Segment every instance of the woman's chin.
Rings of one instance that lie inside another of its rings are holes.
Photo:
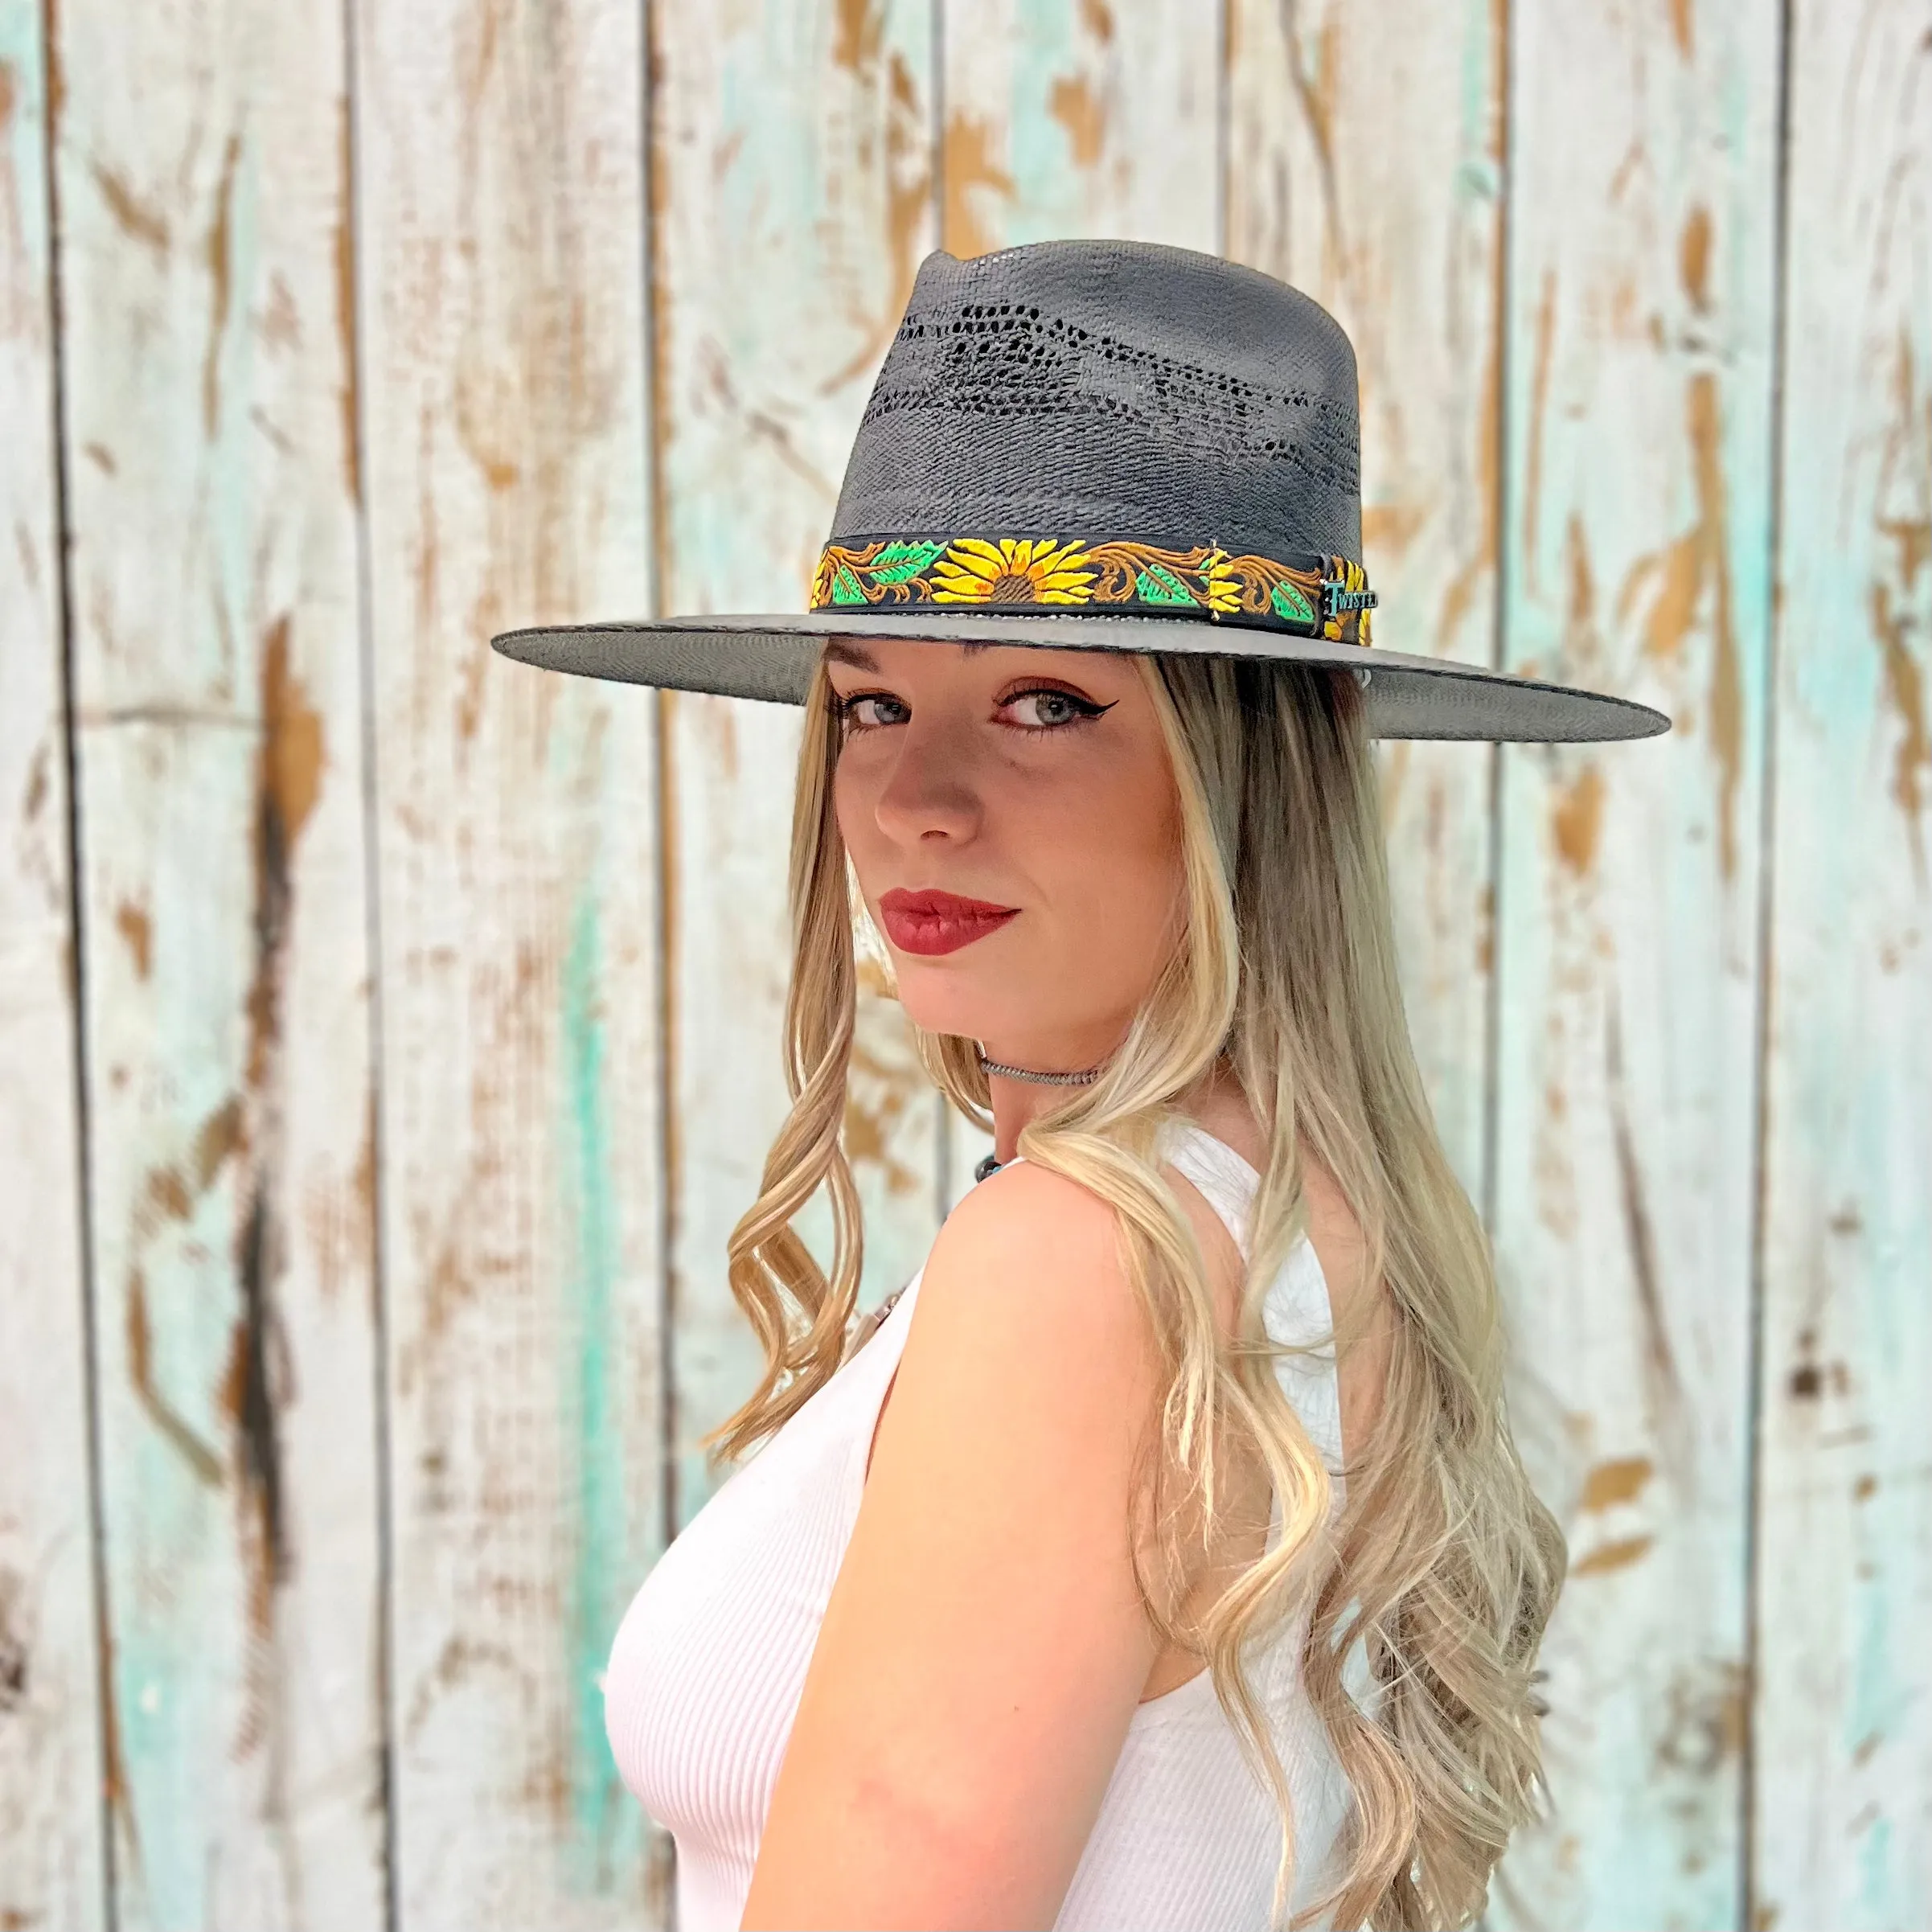
[[[900,1001],[911,1023],[920,1031],[933,1035],[951,1035],[976,1040],[984,1040],[994,1028],[984,1015],[953,1002],[923,1002],[906,997],[902,985]]]
[[[977,995],[970,978],[951,959],[929,960],[901,956],[895,962],[897,991],[900,1003],[913,1024],[924,1032],[981,1040],[1010,1028],[1015,1017],[1009,1002]]]

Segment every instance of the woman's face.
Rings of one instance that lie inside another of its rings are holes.
[[[872,917],[891,948],[902,1002],[918,1026],[981,1040],[990,1058],[1045,1070],[1077,1070],[1097,1063],[1118,1044],[1168,955],[1179,928],[1183,880],[1178,798],[1161,728],[1141,673],[1131,658],[1112,653],[841,638],[828,643],[825,658],[843,736],[834,787],[838,822]]]

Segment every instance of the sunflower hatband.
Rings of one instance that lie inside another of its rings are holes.
[[[1146,243],[1062,238],[961,259],[939,250],[923,260],[859,420],[821,543],[802,560],[811,590],[759,610],[721,584],[725,607],[648,617],[521,625],[491,639],[502,655],[546,670],[735,699],[797,704],[806,700],[829,640],[869,638],[1274,661],[1351,670],[1364,692],[1363,732],[1373,740],[1595,744],[1667,732],[1669,717],[1633,699],[1415,650],[1368,649],[1374,599],[1363,574],[1360,372],[1346,330],[1317,301],[1276,279],[1216,255]],[[753,506],[721,499],[767,564],[736,589],[799,574]],[[1376,644],[1396,643],[1376,621]]]
[[[857,547],[827,544],[814,572],[810,597],[812,610],[882,605],[916,608],[970,606],[987,612],[1101,606],[1169,615],[1204,614],[1209,618],[1367,646],[1371,642],[1371,611],[1377,601],[1359,563],[1337,555],[1312,556],[1292,562],[1255,555],[1233,556],[1211,544],[1180,550],[1121,539],[950,535],[882,537]]]

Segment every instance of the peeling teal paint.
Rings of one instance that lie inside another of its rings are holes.
[[[1874,1820],[1859,1841],[1857,1856],[1863,1902],[1872,1924],[1906,1922],[1899,1914],[1904,1901],[1894,1899],[1892,1882],[1891,1827],[1889,1819],[1881,1816]]]
[[[1861,96],[1815,58],[1795,61],[1771,1061],[1754,1073],[1766,1082],[1767,1213],[1765,1334],[1783,1335],[1782,1315],[1821,1320],[1820,1362],[1844,1357],[1856,1405],[1823,1430],[1774,1386],[1767,1388],[1754,1841],[1762,1897],[1802,1881],[1812,1910],[1785,1909],[1780,1924],[1915,1925],[1926,1917],[1924,1854],[1914,1841],[1925,1705],[1912,1607],[1922,1594],[1927,1540],[1923,1365],[1932,1357],[1925,1297],[1932,1234],[1922,1180],[1927,1144],[1919,900],[1907,900],[1892,794],[1897,732],[1867,596],[1881,584],[1913,600],[1901,634],[1923,665],[1926,592],[1877,556],[1869,517],[1924,508],[1898,496],[1923,442],[1893,445],[1870,426],[1881,422],[1883,378],[1836,366],[1855,351],[1873,363],[1909,348],[1922,373],[1930,361],[1922,250],[1905,295],[1876,272],[1890,259],[1862,238],[1881,203],[1839,191],[1864,145],[1890,137]],[[1695,50],[1672,51],[1661,18],[1640,29],[1648,61],[1622,191],[1635,240],[1598,240],[1548,183],[1573,145],[1596,130],[1597,92],[1540,132],[1538,80],[1561,80],[1577,55],[1557,37],[1540,72],[1518,61],[1517,283],[1512,292],[1507,399],[1512,444],[1505,521],[1512,662],[1555,669],[1565,646],[1565,610],[1580,582],[1594,584],[1595,630],[1622,657],[1579,658],[1582,672],[1609,681],[1655,674],[1635,652],[1630,613],[1655,595],[1638,562],[1686,523],[1692,474],[1678,451],[1676,417],[1651,393],[1655,371],[1615,360],[1617,286],[1591,277],[1594,249],[1630,248],[1637,297],[1627,322],[1642,320],[1654,300],[1668,326],[1658,390],[1708,372],[1717,382],[1738,709],[1744,720],[1736,779],[1741,828],[1758,822],[1771,620],[1768,211],[1777,188],[1763,137],[1770,63],[1721,53],[1725,36],[1755,46],[1771,31],[1765,0],[1733,19],[1700,11]],[[234,1319],[231,1253],[236,1175],[220,1174],[189,1216],[158,1232],[141,1223],[140,1163],[175,1157],[179,1124],[205,1119],[224,1100],[234,1056],[236,933],[219,919],[183,920],[183,907],[242,902],[210,855],[209,829],[246,826],[255,751],[245,745],[154,784],[168,858],[155,861],[154,897],[177,916],[158,921],[147,1085],[99,1089],[90,1126],[97,1157],[98,1351],[113,1641],[110,1681],[132,1836],[121,1840],[121,1921],[156,1927],[202,1924],[219,1915],[224,1863],[241,1830],[260,1829],[215,1783],[250,1651],[236,1561],[231,1430],[215,1398]],[[733,447],[703,427],[711,370],[675,345],[700,339],[760,414],[793,473],[830,507],[887,256],[851,211],[890,161],[889,142],[850,136],[853,108],[822,84],[830,71],[831,10],[768,0],[761,35],[734,31],[721,85],[684,106],[711,147],[667,143],[666,178],[704,218],[700,243],[662,224],[667,270],[657,300],[668,360],[684,355],[657,433],[664,446],[670,548],[687,592],[732,601],[791,602],[809,566],[808,517],[771,509],[782,544],[746,548],[748,494],[725,485],[772,474],[716,462]],[[621,985],[605,919],[633,879],[601,876],[594,854],[573,882],[561,943],[554,1118],[539,1159],[555,1162],[558,1270],[531,1372],[559,1401],[563,1565],[539,1579],[552,1618],[544,1694],[560,1736],[560,1815],[542,1820],[542,1856],[576,1896],[612,1901],[596,1922],[627,1920],[634,1901],[621,1889],[641,1865],[647,1823],[618,1778],[605,1734],[599,1680],[638,1560],[633,1521],[651,1474],[622,1454],[633,1439],[629,1291],[624,1272],[629,1069],[609,1065],[606,999]],[[1598,1614],[1607,1655],[1630,1631],[1692,1661],[1674,1676],[1640,1651],[1629,1680],[1599,1681],[1573,1672],[1561,1682],[1560,1765],[1577,1843],[1562,1860],[1518,1865],[1518,1889],[1540,1923],[1735,1923],[1730,1761],[1677,1749],[1701,1698],[1700,1648],[1729,1663],[1745,1570],[1736,1545],[1746,1500],[1732,1477],[1744,1434],[1728,1406],[1706,1405],[1696,1447],[1701,1516],[1672,1524],[1644,1569],[1569,1594],[1565,1615],[1594,1600],[1614,1606]],[[264,478],[279,478],[261,438],[281,423],[247,406],[289,379],[289,352],[260,324],[269,271],[283,249],[273,183],[252,141],[267,126],[246,92],[220,91],[191,151],[192,177],[170,210],[167,326],[140,371],[154,421],[130,438],[143,457],[165,458],[192,494],[193,609],[166,633],[203,682],[228,688],[252,642],[242,621],[285,553],[262,505]],[[1164,16],[1188,33],[1212,16],[1073,6],[1061,0],[1014,0],[1008,78],[993,104],[963,88],[941,100],[957,113],[985,116],[999,164],[1011,177],[979,195],[1003,243],[1069,232],[1152,232],[1179,198],[1135,202],[1119,187],[1165,126],[1173,61],[1130,57],[1158,44]],[[1671,959],[1690,961],[1657,1000],[1645,978],[1626,1012],[1625,1064],[1642,1079],[1637,1025],[1677,1025],[1687,1050],[1668,1056],[1668,1078],[1652,1077],[1701,1162],[1695,1188],[1714,1199],[1727,1184],[1737,1196],[1737,1107],[1754,1048],[1727,1048],[1710,985],[1719,969],[1734,980],[1750,970],[1757,862],[1746,852],[1734,886],[1745,935],[1713,966],[1696,951],[1712,925],[1714,821],[1704,768],[1682,748],[1710,733],[1708,683],[1686,683],[1684,736],[1651,749],[1659,841],[1638,920],[1606,921],[1626,958],[1640,951],[1639,925],[1677,936]],[[1584,755],[1511,752],[1506,834],[1515,870],[1503,896],[1501,1160],[1519,1179],[1503,1201],[1525,1278],[1556,1245],[1536,1233],[1533,1186],[1542,1073],[1578,1079],[1588,1109],[1595,1064],[1564,1058],[1594,1022],[1550,990],[1568,958],[1557,954],[1532,847],[1551,789]],[[723,1413],[746,1388],[743,1324],[723,1285],[719,1196],[743,1206],[724,1118],[687,1032],[681,1178],[680,1422],[687,1436]],[[88,166],[100,113],[91,75],[72,61],[64,206],[72,396],[118,379],[98,345],[123,342],[100,317],[121,299]],[[1687,1254],[1696,1270],[1665,1282],[1668,1331],[1704,1388],[1717,1386],[1712,1360],[1741,1360],[1731,1313],[1744,1294],[1717,1294],[1746,1248],[1726,1222],[1702,1248],[1684,1238],[1709,1210],[1654,1156],[1655,1119],[1637,1122],[1670,1256]],[[1454,182],[1468,235],[1503,189],[1490,151],[1497,73],[1510,29],[1486,3],[1469,5],[1443,46],[1449,109],[1460,117]],[[0,0],[0,59],[10,73],[13,112],[1,137],[18,192],[1,208],[36,276],[46,263],[42,9]],[[705,863],[684,866],[687,929],[713,917],[724,886],[712,858],[742,859],[735,763],[753,728],[736,720],[732,750],[708,764],[689,740],[679,798],[690,851]],[[1591,1352],[1561,1392],[1593,1425],[1625,1403],[1615,1309],[1574,1325],[1582,1346],[1559,1349],[1544,1338],[1544,1365],[1563,1366]],[[858,86],[885,86],[894,72],[920,77],[931,68],[933,22],[952,22],[950,61],[976,23],[960,7],[888,2],[883,21],[890,58]],[[461,1802],[469,1766],[407,1752],[391,1802],[406,1814],[404,1842],[429,1840],[419,1822]],[[111,831],[150,797],[100,736],[82,744],[82,816]],[[867,1301],[926,1233],[922,1209],[869,1199]],[[181,1426],[171,1436],[130,1389],[125,1314],[131,1270],[142,1269],[150,1319],[150,1379]],[[1708,300],[1683,301],[1680,233],[1670,231],[1695,200],[1711,215]],[[78,550],[142,538],[102,532],[91,454],[74,463]],[[560,814],[583,763],[568,731],[548,738],[545,797]],[[1666,512],[1655,512],[1657,466],[1625,456],[1627,420],[1663,425]],[[236,152],[227,200],[225,299],[216,297],[210,248],[232,125],[248,137]],[[1540,283],[1548,266],[1557,346],[1548,395],[1536,397]],[[1109,119],[1095,166],[1075,154],[1083,76]],[[111,973],[94,971],[92,1031],[106,1040],[125,1016]],[[379,318],[395,241],[379,220],[363,237]],[[1893,304],[1901,343],[1851,328],[1849,289],[1862,305]],[[1524,427],[1544,410],[1537,466],[1543,501],[1525,503]],[[1842,1476],[1870,1472],[1858,1529],[1838,1527]],[[68,22],[63,35],[98,68],[100,9]],[[399,486],[370,515],[380,548],[411,513]],[[380,104],[363,121],[368,180],[384,178]],[[1707,1105],[1695,1083],[1721,1048],[1735,1074]],[[523,325],[486,314],[476,338],[494,357]],[[88,944],[109,950],[113,906],[90,900]],[[1574,507],[1590,568],[1570,570],[1565,511]],[[1713,617],[1710,585],[1702,591],[1688,636],[1703,650]],[[164,590],[178,581],[166,541],[146,557]],[[1608,1197],[1577,1138],[1589,1212]],[[1786,9],[1793,31],[1827,16],[1821,0]],[[1796,1790],[1808,1832],[1766,1807]],[[1840,64],[1858,76],[1897,64],[1863,52]],[[113,668],[77,632],[87,676]],[[1527,6],[1509,16],[1532,42],[1543,27]],[[823,1202],[801,1220],[822,1253]],[[503,1718],[501,1737],[531,1746],[529,1725]],[[1275,76],[1284,116],[1297,113],[1290,76]],[[1688,1325],[1686,1298],[1711,1296],[1707,1319]],[[1163,170],[1178,174],[1200,158],[1160,152]],[[1588,76],[1614,107],[1616,74]],[[1318,187],[1304,173],[1293,184],[1306,209]],[[373,369],[396,324],[379,320]],[[1856,1231],[1816,1224],[1856,1209]],[[743,772],[759,784],[761,754],[743,753]],[[1338,122],[1336,155],[1362,130]],[[219,322],[210,341],[178,326]],[[1896,205],[1911,209],[1902,161]],[[1212,196],[1197,191],[1193,207],[1204,221]]]
[[[1074,9],[1060,0],[1019,0],[1012,52],[1012,94],[1007,110],[1007,164],[1015,189],[1007,206],[999,244],[1008,247],[1081,232],[1085,225],[1077,218],[1083,183],[1065,124],[1053,113],[1052,85],[1076,71],[1080,51],[1073,34]]]
[[[0,66],[8,70],[13,95],[6,167],[16,189],[12,206],[5,211],[10,222],[15,224],[27,260],[38,277],[44,274],[48,258],[43,155],[45,133],[45,74],[41,43],[41,9],[31,4],[0,6]]]
[[[164,1928],[206,1926],[219,1914],[221,1850],[233,1826],[209,1790],[210,1762],[234,1750],[245,1704],[244,1659],[253,1643],[246,1600],[250,1580],[238,1544],[232,1423],[219,1406],[240,1299],[233,1253],[239,1167],[225,1163],[180,1219],[155,1222],[146,1191],[154,1175],[190,1171],[192,1126],[215,1118],[227,1103],[235,1072],[209,1019],[240,1009],[236,966],[212,933],[183,922],[158,921],[151,992],[155,1038],[174,1044],[156,1066],[174,1096],[166,1122],[96,1115],[96,1134],[114,1142],[103,1199],[125,1204],[122,1224],[100,1246],[101,1279],[113,1285],[114,1311],[99,1328],[111,1684],[126,1798],[118,1836],[117,1908],[124,1923]],[[246,903],[240,872],[208,859],[211,827],[236,823],[250,794],[253,746],[226,735],[220,747],[198,746],[193,786],[175,771],[146,806],[163,815],[153,886],[159,902],[182,905],[211,894],[220,904]],[[187,1453],[137,1393],[123,1315],[137,1273],[145,1306],[149,1388],[198,1449]],[[112,751],[90,745],[85,777],[102,819],[123,820],[130,804],[125,775],[111,773]],[[219,1471],[217,1487],[190,1456],[205,1452]],[[107,1023],[96,1005],[89,1019],[98,1032]]]
[[[571,1260],[560,1315],[575,1347],[560,1351],[575,1377],[564,1397],[576,1464],[575,1553],[567,1587],[566,1681],[569,1688],[571,1830],[563,1851],[569,1883],[580,1893],[607,1892],[616,1873],[634,1867],[628,1840],[641,1833],[642,1817],[621,1782],[608,1744],[601,1680],[621,1610],[621,1561],[629,1543],[618,1397],[613,1382],[621,1368],[613,1309],[620,1264],[607,1099],[599,878],[593,868],[581,885],[563,967],[560,1061],[564,1078],[564,1169],[560,1188],[568,1226],[564,1251]]]
[[[1889,1607],[1885,1587],[1877,1581],[1857,1592],[1856,1614],[1857,1622],[1852,1660],[1852,1680],[1841,1728],[1848,1756],[1855,1753],[1862,1738],[1883,1735],[1898,1707],[1899,1693],[1890,1666]]]
[[[1673,1475],[1680,1500],[1643,1564],[1563,1592],[1543,1654],[1558,1716],[1547,1730],[1556,1828],[1520,1833],[1507,1852],[1490,1913],[1497,1927],[1717,1927],[1747,1922],[1741,1759],[1698,1686],[1741,1675],[1749,1651],[1754,1091],[1765,696],[1769,671],[1776,183],[1778,10],[1756,0],[1673,37],[1660,19],[1600,14],[1573,27],[1534,7],[1509,13],[1510,182],[1504,515],[1504,667],[1662,703],[1676,729],[1642,749],[1503,748],[1501,771],[1492,1232],[1525,1401],[1517,1413],[1532,1480],[1549,1500],[1563,1499],[1583,1454],[1536,1421],[1547,1400],[1623,1456],[1639,1453]]]
[[[1458,165],[1455,178],[1458,196],[1464,201],[1495,202],[1501,197],[1501,179],[1499,171],[1491,162],[1480,159],[1466,159]]]
[[[1460,67],[1461,160],[1457,176],[1458,194],[1495,200],[1501,192],[1500,172],[1491,154],[1491,120],[1503,112],[1496,96],[1495,68],[1501,51],[1495,45],[1495,18],[1488,5],[1471,3],[1463,9],[1464,31]]]

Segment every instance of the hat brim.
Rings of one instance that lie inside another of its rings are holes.
[[[659,687],[780,703],[802,703],[825,641],[837,637],[1144,653],[1191,653],[1340,666],[1371,673],[1365,692],[1368,734],[1374,737],[1536,742],[1603,741],[1651,736],[1670,729],[1668,716],[1634,701],[1449,660],[1194,618],[1094,614],[995,615],[900,609],[804,613],[733,614],[516,629],[490,639],[498,653],[540,668]]]

